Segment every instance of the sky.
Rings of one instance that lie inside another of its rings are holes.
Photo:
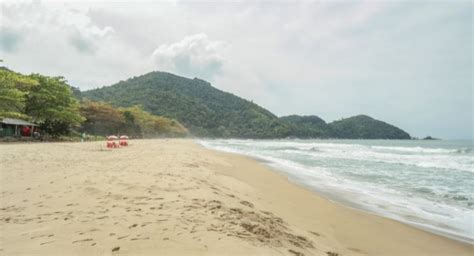
[[[198,77],[211,82],[214,87],[253,101],[280,116],[292,114],[317,115],[328,122],[360,114],[366,114],[395,125],[418,137],[429,135],[446,139],[473,139],[473,3],[469,1],[273,1],[74,1],[16,1],[0,0],[0,58],[5,66],[22,73],[38,73],[55,76],[64,76],[72,86],[85,90],[108,85],[155,70],[165,71],[191,78]]]

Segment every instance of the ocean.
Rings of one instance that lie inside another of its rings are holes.
[[[259,140],[215,139],[198,141],[204,146],[212,149],[247,155],[262,160],[274,170],[287,176],[289,180],[312,190],[335,202],[413,225],[426,230],[456,239],[474,243],[474,162],[473,141],[425,140],[407,140],[401,141],[385,140]]]

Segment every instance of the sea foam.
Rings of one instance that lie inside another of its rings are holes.
[[[290,180],[303,185],[339,202],[449,236],[472,243],[474,236],[473,218],[474,214],[474,156],[472,150],[472,141],[382,141],[358,140],[233,140],[201,140],[200,143],[207,147],[228,152],[243,154],[261,159],[276,169],[288,176]]]

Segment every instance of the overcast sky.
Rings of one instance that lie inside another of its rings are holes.
[[[414,136],[430,135],[445,138],[473,138],[473,5],[471,1],[356,1],[288,2],[282,1],[236,2],[198,2],[164,1],[160,2],[66,1],[0,1],[0,58],[5,66],[17,71],[27,73],[36,72],[48,75],[62,75],[74,86],[85,90],[110,84],[155,70],[166,71],[191,78],[198,77],[209,81],[216,87],[253,101],[280,116],[290,114],[317,115],[328,121],[363,113],[399,126]]]

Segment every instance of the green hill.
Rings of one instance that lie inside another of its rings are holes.
[[[410,135],[406,132],[394,126],[389,124],[382,121],[377,120],[365,115],[359,115],[333,122],[328,124],[331,130],[331,137],[339,138],[354,139],[411,139]]]
[[[317,116],[312,115],[310,116],[305,116],[292,115],[288,116],[280,117],[280,120],[286,123],[290,126],[291,132],[289,133],[293,136],[300,138],[327,138],[331,136],[330,131],[328,126],[325,121]]]
[[[109,102],[115,106],[126,107],[141,105],[145,110],[157,115],[163,116],[178,120],[196,136],[217,137],[264,138],[281,138],[289,135],[289,127],[269,111],[251,102],[213,87],[207,82],[196,78],[190,79],[163,72],[153,72],[129,79],[110,86],[88,91],[82,92],[82,96],[92,100]]]
[[[289,125],[291,130],[290,132],[291,136],[302,138],[331,138],[354,139],[411,139],[410,135],[402,130],[394,126],[381,121],[377,120],[365,115],[360,115],[332,122],[328,124],[322,119],[316,116],[304,116],[292,115],[290,116],[281,117],[280,119]]]
[[[83,92],[82,97],[92,100],[108,102],[119,107],[131,107],[140,104],[144,110],[153,114],[178,120],[194,135],[203,137],[244,138],[283,138],[288,137],[311,138],[339,138],[392,139],[409,139],[410,137],[407,133],[393,126],[366,116],[356,116],[327,124],[324,120],[316,116],[301,116],[293,115],[279,118],[267,110],[247,100],[212,87],[210,83],[196,78],[190,79],[163,72],[153,72],[120,82],[113,85]]]

